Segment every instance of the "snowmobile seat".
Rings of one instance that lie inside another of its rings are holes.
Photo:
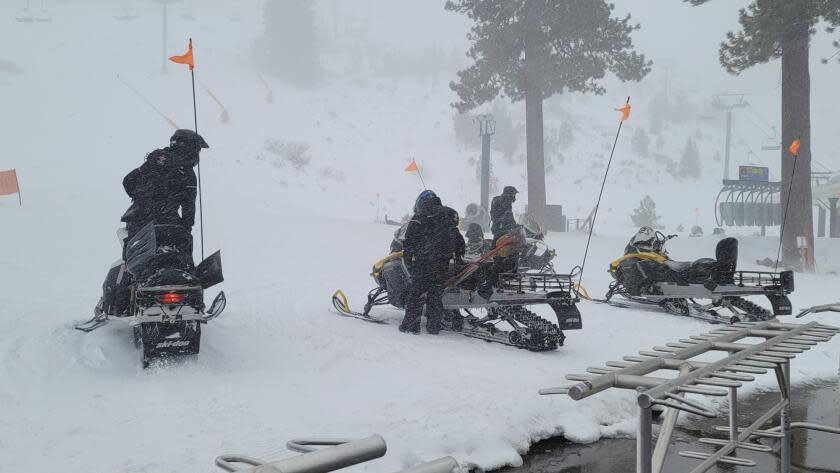
[[[692,265],[692,262],[683,262],[670,260],[666,260],[664,265],[673,271],[681,273],[690,269]]]
[[[681,262],[668,260],[664,263],[665,267],[672,271],[676,276],[672,276],[673,280],[682,284],[697,283],[703,283],[715,277],[718,270],[718,262],[714,259],[706,258],[702,258],[691,262]]]
[[[689,262],[684,262],[668,260],[664,263],[669,269],[678,273],[695,272],[699,273],[704,272],[708,272],[713,269],[717,262],[717,260],[709,258],[702,258],[697,260]]]
[[[728,237],[719,241],[716,247],[716,259],[719,265],[719,271],[722,273],[733,273],[736,271],[738,255],[738,240],[732,237]]]

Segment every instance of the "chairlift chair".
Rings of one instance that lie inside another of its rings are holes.
[[[34,15],[34,20],[37,22],[44,22],[44,23],[53,21],[53,17],[51,11],[44,6],[44,2],[42,1],[41,9]]]
[[[15,16],[15,21],[26,23],[30,23],[34,21],[34,18],[30,6],[30,2],[31,1],[27,0],[25,8],[20,9],[16,11]]]
[[[130,21],[138,18],[140,16],[136,13],[135,9],[128,4],[127,4],[121,8],[117,12],[114,16],[114,19],[118,21]]]

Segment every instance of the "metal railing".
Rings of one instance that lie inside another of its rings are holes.
[[[575,385],[541,390],[539,394],[566,394],[574,400],[579,400],[611,388],[638,390],[639,419],[637,437],[636,473],[660,473],[679,414],[685,412],[713,419],[719,415],[703,404],[686,398],[686,394],[728,397],[729,410],[728,425],[715,428],[729,433],[728,438],[700,438],[699,443],[718,447],[714,453],[681,451],[680,456],[702,460],[692,473],[705,472],[717,464],[756,466],[754,461],[736,456],[739,449],[770,453],[770,447],[749,440],[755,437],[781,438],[781,473],[789,473],[791,468],[792,428],[800,428],[840,434],[840,428],[791,422],[790,362],[798,354],[840,333],[840,329],[814,322],[802,325],[772,322],[736,324],[656,347],[651,351],[641,351],[638,356],[625,356],[622,361],[608,361],[605,367],[589,367],[586,375],[567,375],[566,379],[579,382]],[[756,374],[764,374],[769,370],[775,371],[781,400],[746,427],[739,426],[738,389],[746,382],[753,381]],[[655,448],[653,442],[653,421],[652,410],[656,405],[665,411]],[[730,355],[715,362],[700,362],[692,359],[710,351],[727,351]],[[678,376],[672,379],[650,376],[658,370],[678,370]],[[777,415],[781,416],[780,426],[769,429],[761,428]],[[840,310],[837,305],[807,309],[802,314],[819,311]],[[743,343],[747,338],[764,338],[762,343]]]
[[[303,454],[273,462],[269,462],[239,454],[230,454],[217,457],[215,462],[218,467],[230,473],[327,473],[383,457],[387,450],[386,441],[379,435],[373,435],[359,440],[319,438],[299,438],[287,442],[287,449]],[[456,473],[460,471],[460,467],[454,458],[448,456],[429,462],[420,464],[398,473]]]

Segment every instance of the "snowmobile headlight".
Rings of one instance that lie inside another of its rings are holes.
[[[156,296],[156,298],[160,303],[168,305],[178,304],[184,301],[187,295],[175,292],[170,292],[160,295]]]

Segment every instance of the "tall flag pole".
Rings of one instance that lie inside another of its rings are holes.
[[[416,172],[419,178],[424,189],[424,190],[427,189],[424,181],[422,177],[422,174],[414,158],[413,157],[411,162],[405,169],[406,172]]]
[[[580,272],[578,286],[581,286],[587,256],[595,226],[596,219],[609,171],[623,123],[629,118],[631,111],[630,97],[628,96],[625,105],[615,110],[621,112],[621,117],[619,125],[612,148],[596,205],[590,225],[589,233]]]
[[[173,56],[168,59],[173,62],[188,65],[191,73],[192,93],[194,113],[194,129],[197,135],[198,133],[197,110],[197,105],[195,89],[195,76],[194,72],[195,64],[193,52],[193,47],[192,38],[189,38],[188,50],[185,54],[178,56]],[[203,215],[203,207],[201,185],[201,165],[199,159],[198,166],[198,191],[199,203],[200,225],[201,259],[204,260]]]
[[[797,138],[790,144],[789,151],[794,159],[785,209],[781,224],[779,246],[777,252],[777,257],[775,263],[774,271],[778,270],[780,255],[783,244],[784,232],[787,225],[786,219],[792,196],[792,189],[795,176],[796,165],[798,160],[798,156],[801,144],[801,138]]]

